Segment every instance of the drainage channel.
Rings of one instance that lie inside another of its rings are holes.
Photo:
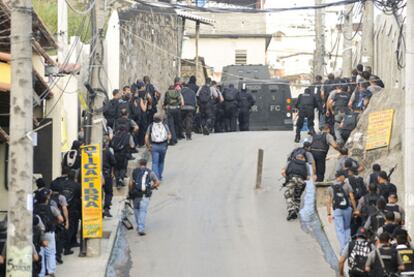
[[[131,256],[130,251],[126,237],[127,230],[121,222],[118,227],[117,233],[109,262],[107,266],[106,273],[106,277],[126,277],[130,276],[129,274],[132,264]]]
[[[336,255],[330,243],[324,230],[318,214],[316,210],[316,189],[314,183],[311,181],[306,181],[306,191],[303,200],[303,206],[300,212],[300,216],[301,226],[304,231],[309,234],[316,239],[319,244],[324,255],[324,259],[330,266],[334,270],[338,273],[338,260]]]

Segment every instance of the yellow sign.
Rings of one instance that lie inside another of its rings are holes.
[[[368,130],[366,146],[366,150],[371,150],[388,146],[390,142],[392,129],[393,121],[394,110],[392,109],[376,112],[372,112],[369,114],[368,125]]]
[[[82,166],[81,170],[82,182],[82,211],[83,221],[82,219],[83,235],[84,238],[101,238],[103,226],[102,221],[102,196],[101,173],[101,157],[100,148],[98,144],[90,145],[82,147]]]

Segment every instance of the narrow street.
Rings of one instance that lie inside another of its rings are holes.
[[[197,136],[190,142],[182,142],[170,148],[167,157],[165,180],[153,196],[147,220],[147,236],[139,237],[135,231],[129,231],[127,237],[131,251],[132,265],[129,276],[163,276],[180,277],[225,276],[229,277],[252,276],[333,276],[333,272],[323,259],[323,255],[316,241],[301,230],[299,222],[287,222],[285,204],[279,181],[279,171],[286,160],[287,153],[293,146],[291,132],[249,132],[245,133],[215,134],[207,137]],[[257,192],[254,190],[258,147],[265,150],[263,189]]]

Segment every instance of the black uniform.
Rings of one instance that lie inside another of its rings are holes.
[[[311,93],[309,89],[306,89],[304,93],[299,95],[296,105],[296,107],[299,111],[299,114],[298,119],[296,125],[296,132],[297,136],[300,136],[300,133],[304,123],[304,119],[307,118],[308,120],[308,124],[310,131],[310,132],[314,133],[314,112],[315,108],[319,108],[318,102],[315,96]]]
[[[105,198],[104,199],[104,208],[105,210],[109,210],[112,202],[113,192],[113,187],[112,170],[116,165],[116,161],[113,149],[109,147],[105,147],[103,153],[103,160],[102,162],[104,178],[105,182],[104,187]]]
[[[184,132],[185,130],[185,135],[187,139],[191,139],[192,134],[193,120],[196,107],[196,92],[195,92],[191,89],[187,87],[185,87],[181,90],[181,94],[183,98],[184,104],[182,108],[181,109],[181,115],[183,126]]]
[[[308,173],[306,161],[292,159],[288,164],[286,171],[287,181],[285,187],[286,189],[284,193],[284,196],[286,200],[288,213],[288,220],[296,218],[300,208],[301,195],[304,190],[305,186],[305,181],[307,178]]]
[[[126,172],[128,163],[128,156],[130,153],[129,141],[130,139],[130,131],[132,128],[132,124],[131,119],[126,118],[122,117],[117,119],[115,123],[115,134],[112,140],[112,148],[114,149],[116,161],[115,172],[115,176],[118,187],[123,185],[123,181],[126,176]]]
[[[255,100],[252,94],[247,92],[246,90],[242,90],[240,91],[239,91],[236,98],[238,103],[239,113],[238,119],[239,121],[239,130],[242,131],[248,131],[249,129],[250,115],[250,111],[251,107],[255,105]]]
[[[150,106],[148,108],[148,125],[152,123],[154,115],[157,113],[157,108],[158,100],[156,96],[156,90],[153,84],[149,83],[147,83],[145,89],[146,87],[146,93],[147,93],[151,96],[152,100],[152,102]]]
[[[235,132],[237,129],[237,97],[238,91],[234,86],[230,85],[230,87],[225,89],[223,92],[224,104],[223,102],[224,108],[224,113],[225,131],[228,132]]]
[[[119,99],[112,99],[106,103],[103,109],[103,113],[105,118],[107,121],[107,125],[112,128],[116,119],[118,118],[119,114]]]
[[[317,182],[323,182],[324,180],[325,173],[326,167],[326,157],[330,147],[327,141],[327,133],[322,132],[314,135],[312,141],[311,148],[311,152],[314,158],[316,167]]]
[[[200,118],[201,124],[203,129],[203,133],[207,135],[211,132],[214,126],[215,118],[215,111],[214,107],[215,103],[215,100],[212,94],[210,85],[203,85],[199,90],[197,94],[197,99],[199,108]]]

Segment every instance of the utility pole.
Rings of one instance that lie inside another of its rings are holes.
[[[406,224],[408,231],[411,235],[414,230],[414,187],[410,181],[412,178],[412,172],[414,172],[414,146],[413,142],[414,138],[414,81],[412,77],[414,73],[414,1],[407,1],[406,28],[406,64],[405,73],[406,77],[405,98],[405,135],[403,136],[404,156],[404,173],[405,195]]]
[[[316,44],[316,48],[314,54],[313,69],[313,73],[314,77],[318,75],[324,76],[324,69],[325,59],[324,61],[325,53],[325,30],[324,25],[325,9],[315,9],[315,30]],[[323,0],[315,0],[315,5],[321,5],[323,2]]]
[[[195,53],[196,71],[196,76],[197,80],[201,80],[199,77],[200,72],[199,53],[199,46],[200,28],[200,21],[196,21],[196,30],[195,47]]]
[[[95,92],[93,94],[89,92],[88,103],[92,112],[88,117],[89,119],[87,123],[88,127],[92,129],[87,134],[86,140],[87,144],[99,144],[102,151],[103,129],[103,125],[104,119],[102,109],[104,103],[105,97],[102,92],[105,91],[104,83],[105,77],[104,70],[104,35],[105,13],[105,0],[95,0],[95,5],[92,11],[92,30],[93,38],[91,46],[91,51],[93,51],[90,63],[90,67],[91,73],[90,78],[90,84]],[[99,239],[89,239],[87,242],[86,256],[96,256],[100,254],[101,243]],[[94,0],[89,3],[93,4]]]
[[[374,5],[373,1],[366,1],[364,4],[365,11],[363,15],[362,36],[362,64],[365,66],[371,66],[374,70],[373,66],[374,58]]]
[[[9,143],[10,149],[9,160],[10,170],[8,200],[9,202],[8,219],[6,276],[10,277],[15,276],[32,277],[32,214],[33,208],[32,204],[33,168],[33,147],[31,139],[33,126],[33,94],[32,71],[32,0],[21,0],[19,1],[11,1],[11,50],[12,60],[11,64],[12,74],[10,100],[10,139]]]
[[[343,77],[351,77],[352,71],[352,47],[353,25],[353,15],[352,11],[353,9],[353,5],[348,5],[344,6],[344,23],[342,27],[343,37]]]

